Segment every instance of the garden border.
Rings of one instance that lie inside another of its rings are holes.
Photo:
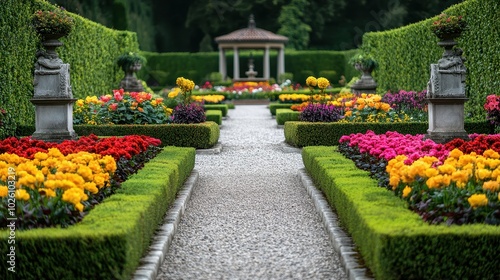
[[[415,213],[408,209],[406,202],[397,197],[391,191],[377,186],[377,181],[369,177],[369,173],[357,168],[354,163],[336,151],[336,147],[329,146],[303,147],[302,152],[304,165],[315,184],[324,194],[332,208],[336,211],[342,226],[346,228],[360,252],[366,265],[378,279],[495,279],[494,269],[500,267],[500,259],[494,257],[500,245],[500,227],[489,225],[464,225],[460,226],[430,225],[425,222]]]
[[[137,174],[130,176],[114,194],[95,207],[81,222],[65,229],[55,228],[46,228],[15,232],[16,273],[2,272],[2,279],[40,279],[44,278],[55,279],[72,279],[76,278],[99,279],[129,279],[149,246],[152,237],[159,223],[174,200],[177,192],[193,169],[195,164],[195,148],[165,147],[163,151],[147,163]],[[10,230],[1,230],[0,235],[0,252],[7,252],[9,246],[8,241]],[[4,265],[7,261],[7,254],[1,254],[0,260]]]

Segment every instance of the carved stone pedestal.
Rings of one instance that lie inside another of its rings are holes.
[[[425,137],[426,139],[430,139],[437,143],[446,143],[456,138],[460,138],[465,140],[469,139],[468,134],[464,129],[464,103],[469,99],[465,98],[428,98],[428,102],[429,128]]]
[[[442,57],[437,64],[431,64],[431,71],[427,95],[428,105],[429,127],[425,138],[430,139],[438,143],[445,143],[455,138],[469,139],[467,132],[464,129],[464,104],[467,100],[465,93],[465,89],[466,69],[463,63],[465,58],[461,57],[462,51],[459,49],[452,49],[457,43],[452,39],[448,39],[437,43],[445,49]]]
[[[365,69],[360,65],[356,65],[355,68],[362,73],[362,75],[360,79],[355,83],[351,86],[351,91],[353,94],[370,93],[376,93],[377,84],[374,80],[371,74],[374,69],[373,68]]]
[[[46,51],[37,53],[38,58],[35,64],[34,83],[34,97],[30,100],[35,106],[36,131],[31,138],[51,142],[60,142],[70,139],[76,139],[77,135],[73,129],[73,104],[77,99],[73,99],[70,81],[69,64],[64,64],[55,51],[55,48],[63,45],[55,38],[46,39],[42,44],[46,47]]]

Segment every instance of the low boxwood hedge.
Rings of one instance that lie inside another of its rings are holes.
[[[206,120],[208,121],[212,121],[220,125],[222,124],[222,112],[219,110],[206,110]]]
[[[290,121],[298,121],[299,119],[300,112],[291,110],[292,109],[286,109],[282,108],[280,109],[276,109],[276,120],[278,125],[284,125],[285,122]]]
[[[93,209],[80,223],[66,228],[50,228],[15,231],[15,245],[8,244],[9,230],[0,230],[0,261],[6,267],[8,258],[7,253],[11,250],[10,246],[15,246],[15,274],[3,269],[0,278],[5,279],[130,279],[138,265],[141,257],[146,253],[151,240],[158,225],[175,198],[176,194],[193,169],[195,162],[195,148],[164,147],[163,151],[145,165],[143,169],[129,178],[115,194],[107,198]]]
[[[219,110],[222,112],[222,116],[224,117],[227,116],[228,111],[229,109],[227,104],[205,104],[204,107],[205,111],[208,110]]]
[[[293,146],[299,147],[323,145],[328,146],[338,145],[339,139],[344,135],[348,135],[352,133],[365,133],[368,129],[381,134],[389,131],[397,131],[403,134],[426,134],[428,129],[428,122],[414,123],[338,123],[334,122],[330,123],[322,123],[294,121],[287,121],[284,126],[285,142]],[[489,134],[493,133],[493,128],[487,121],[464,122],[464,129],[469,133]]]
[[[270,111],[272,116],[275,116],[276,114],[276,110],[279,109],[290,109],[290,107],[294,104],[288,103],[270,103],[269,106]]]
[[[210,121],[197,124],[173,124],[151,125],[75,125],[73,130],[80,136],[94,134],[100,136],[120,136],[136,134],[145,135],[157,138],[161,140],[161,146],[192,147],[202,149],[211,148],[217,144],[220,134],[220,130],[217,123]],[[32,135],[36,128],[32,126],[25,126],[23,127],[18,127],[17,136],[25,136]]]
[[[347,229],[363,258],[363,262],[374,274],[376,279],[498,279],[497,270],[500,266],[500,260],[497,256],[500,245],[500,227],[482,224],[457,226],[437,225],[430,225],[425,222],[415,213],[409,210],[405,202],[394,195],[391,191],[377,186],[376,180],[369,178],[369,173],[356,168],[353,162],[337,152],[335,147],[315,146],[302,149],[303,162],[314,183],[324,194],[332,208],[337,212],[341,224]]]

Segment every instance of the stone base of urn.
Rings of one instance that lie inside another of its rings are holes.
[[[469,140],[468,134],[464,129],[464,103],[469,99],[465,98],[427,98],[428,104],[429,128],[424,138],[426,139],[430,139],[437,143],[446,143],[456,138],[460,138],[465,140]]]
[[[73,128],[73,103],[77,100],[70,98],[34,98],[30,100],[35,106],[36,116],[36,129],[31,138],[48,142],[55,142],[59,143],[65,140],[74,140],[78,137]]]
[[[354,83],[351,87],[351,91],[353,94],[370,93],[376,93],[377,84],[374,80],[371,74],[374,68],[364,69],[360,67],[362,66],[356,66],[356,69],[363,73],[360,79]]]

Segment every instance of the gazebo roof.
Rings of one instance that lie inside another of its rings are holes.
[[[253,15],[250,15],[249,23],[247,28],[240,29],[224,35],[216,37],[215,40],[218,43],[271,43],[286,43],[288,40],[288,38],[284,36],[275,34],[269,31],[261,29],[256,27]]]

